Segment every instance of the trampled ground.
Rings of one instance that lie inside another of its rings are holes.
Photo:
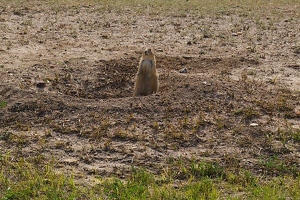
[[[300,34],[299,7],[274,7],[274,11],[258,15],[249,14],[238,7],[212,15],[199,14],[195,11],[157,13],[151,6],[139,5],[135,8],[129,7],[117,10],[101,5],[84,5],[55,8],[37,4],[16,5],[3,3],[0,7],[0,99],[1,103],[0,118],[0,153],[4,155],[9,154],[14,157],[39,158],[45,162],[54,161],[57,172],[73,172],[77,181],[92,185],[95,177],[105,177],[112,176],[125,177],[132,167],[143,167],[156,174],[162,173],[166,168],[172,168],[171,161],[180,159],[215,162],[226,168],[233,170],[243,168],[257,175],[298,174],[300,167],[300,93]],[[134,78],[141,53],[148,46],[156,52],[160,85],[158,94],[143,97],[132,97]],[[181,68],[187,68],[187,73],[180,73]]]

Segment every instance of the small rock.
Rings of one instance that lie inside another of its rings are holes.
[[[237,36],[242,35],[242,32],[235,32],[237,33],[232,33],[232,36]]]
[[[193,42],[189,41],[188,40],[187,45],[192,45],[192,43]]]
[[[300,129],[300,125],[292,125],[291,128],[296,129]]]
[[[188,71],[189,70],[185,67],[181,69],[180,68],[179,73],[187,73]]]
[[[185,59],[189,59],[187,60],[192,59],[192,56],[185,55],[181,56]]]
[[[259,125],[258,123],[251,123],[250,125],[251,127],[255,127]]]
[[[211,86],[211,83],[209,83],[205,81],[204,80],[203,84],[209,86]]]

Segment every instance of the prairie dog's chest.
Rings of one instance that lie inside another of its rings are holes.
[[[148,59],[144,59],[141,63],[140,66],[141,68],[150,70],[151,69],[154,67],[154,63],[153,60]]]

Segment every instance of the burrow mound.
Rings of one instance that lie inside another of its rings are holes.
[[[114,100],[116,104],[130,101],[130,99],[121,99],[127,97],[132,97],[135,75],[140,57],[128,56],[130,57],[106,61],[104,60],[89,61],[84,58],[72,59],[67,60],[60,63],[54,63],[47,61],[36,64],[25,72],[22,71],[20,76],[24,73],[32,79],[22,83],[22,89],[17,88],[13,85],[4,85],[0,86],[0,93],[2,100],[8,103],[5,109],[0,110],[0,116],[2,119],[1,127],[16,125],[16,121],[20,124],[26,124],[26,129],[32,122],[36,126],[46,124],[50,121],[63,119],[67,116],[72,116],[76,113],[84,112],[85,114],[90,112],[88,104],[98,105],[99,100]],[[160,76],[160,89],[159,93],[164,95],[168,99],[173,96],[184,96],[193,99],[204,93],[208,96],[207,92],[212,94],[214,99],[215,92],[210,92],[215,87],[202,87],[204,79],[198,76],[192,79],[188,75],[193,75],[198,73],[217,72],[223,69],[229,70],[233,68],[257,64],[253,61],[242,58],[212,58],[178,57],[171,57],[157,56],[157,65]],[[189,68],[186,76],[182,76],[177,72],[184,67]],[[38,77],[44,79],[44,84],[35,81]],[[211,77],[210,83],[215,81],[216,77]]]
[[[139,57],[130,56],[132,57],[106,61],[102,60],[86,63],[82,60],[70,60],[65,62],[56,73],[50,85],[49,90],[67,95],[89,99],[99,99],[122,98],[132,96],[136,71],[139,61]],[[244,58],[207,58],[185,57],[173,57],[157,56],[157,66],[160,76],[160,86],[164,93],[169,92],[168,87],[174,84],[174,79],[170,78],[170,71],[178,71],[183,68],[188,68],[188,74],[199,73],[205,73],[209,71],[218,71],[221,73],[227,73],[230,69],[244,66],[245,65],[257,65],[258,63],[254,60],[248,60]]]
[[[92,63],[85,63],[81,60],[69,61],[66,62],[66,66],[61,68],[60,72],[58,72],[52,81],[49,90],[54,91],[68,95],[82,98],[93,99],[99,99],[120,98],[130,96],[132,95],[132,89],[134,85],[134,78],[137,68],[138,63],[137,58],[131,57],[117,60],[105,61],[103,60],[95,61]]]

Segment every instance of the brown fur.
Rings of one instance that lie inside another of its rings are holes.
[[[136,96],[145,95],[149,95],[157,92],[158,90],[159,85],[158,80],[158,74],[156,68],[156,61],[154,53],[150,49],[146,49],[143,53],[138,67],[138,71],[136,75],[136,79],[135,84],[134,91],[133,95]]]

